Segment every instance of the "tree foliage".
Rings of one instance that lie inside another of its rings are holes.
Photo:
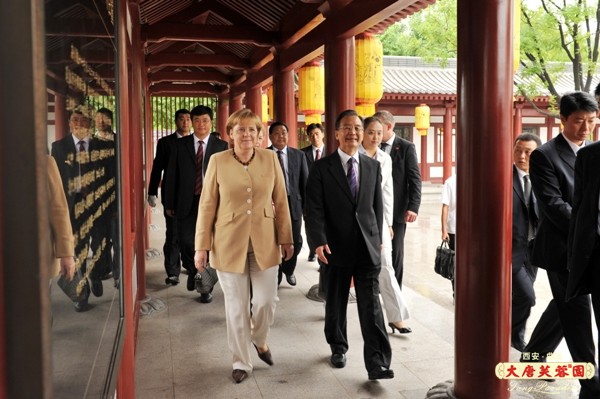
[[[520,59],[521,68],[519,73],[524,83],[519,83],[518,88],[523,96],[537,96],[544,89],[557,99],[560,94],[556,88],[556,82],[564,72],[573,69],[573,90],[590,91],[598,60],[600,31],[600,0],[522,0],[521,10]],[[457,0],[439,0],[424,10],[390,27],[381,37],[385,55],[419,56],[428,61],[436,60],[442,63],[446,60],[457,56]]]

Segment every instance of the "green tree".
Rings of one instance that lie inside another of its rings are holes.
[[[545,88],[555,99],[560,96],[555,87],[555,82],[570,68],[573,72],[573,90],[590,91],[598,60],[600,32],[600,0],[522,0],[521,12],[520,57],[520,83],[516,85],[521,95],[528,97],[539,95]],[[393,55],[418,56],[430,61],[435,60],[442,63],[446,60],[457,56],[457,0],[440,0],[424,10],[389,28],[381,37],[385,54]]]
[[[529,85],[525,84],[518,86],[524,95],[535,93],[540,86],[546,88],[554,98],[558,98],[560,94],[556,91],[555,83],[568,68],[572,68],[573,74],[573,89],[580,91],[590,91],[598,59],[598,49],[600,34],[600,2],[596,1],[578,0],[568,2],[564,0],[560,3],[554,0],[537,0],[538,7],[531,7],[531,2],[524,1],[521,8],[521,74],[522,78],[535,77]]]

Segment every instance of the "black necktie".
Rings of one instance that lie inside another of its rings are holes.
[[[532,190],[529,175],[525,175],[523,178],[524,182],[524,197],[527,209],[528,215],[528,239],[530,240],[535,237],[535,212],[533,203],[532,198]]]
[[[387,143],[383,142],[380,145],[380,149],[387,153],[386,149],[388,145]]]
[[[284,179],[286,186],[286,192],[287,190],[287,176],[285,166],[284,167],[283,153],[281,150],[277,150],[278,159],[282,170],[283,171]]]

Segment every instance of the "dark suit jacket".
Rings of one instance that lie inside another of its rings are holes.
[[[566,271],[567,263],[567,240],[571,215],[574,184],[574,172],[576,156],[564,137],[560,134],[535,150],[531,155],[530,162],[530,175],[533,190],[537,199],[540,217],[532,256],[533,265],[548,270],[558,272]]]
[[[600,195],[600,141],[593,144],[587,145],[578,152],[575,170],[574,192],[568,244],[568,265],[570,270],[566,296],[567,300],[578,295],[591,293],[591,289],[597,287],[600,282],[595,281],[585,274],[592,267],[598,267],[598,259],[591,259],[597,237],[598,217],[598,206]]]
[[[404,223],[404,215],[407,210],[418,213],[421,201],[421,179],[420,170],[418,165],[417,156],[414,144],[399,137],[395,137],[390,153],[393,163],[393,169],[392,173],[394,190],[394,223]]]
[[[148,195],[152,195],[156,196],[158,193],[158,188],[162,179],[163,182],[161,188],[161,202],[165,204],[165,185],[166,187],[165,179],[167,174],[167,170],[171,153],[175,151],[175,146],[178,138],[176,133],[173,133],[158,140],[157,144],[155,157],[153,162],[148,191]]]
[[[166,210],[175,210],[175,216],[179,219],[183,219],[189,216],[194,200],[194,195],[196,172],[196,152],[194,146],[194,135],[191,134],[176,141],[175,152],[171,154],[167,170],[165,194],[166,194],[165,204]],[[203,173],[205,173],[211,156],[215,153],[226,150],[229,146],[226,142],[209,135],[203,158]]]
[[[383,222],[383,204],[381,186],[381,172],[379,162],[361,154],[359,164],[359,192],[356,201],[352,195],[338,151],[334,151],[331,155],[324,157],[314,163],[307,183],[305,208],[306,216],[305,220],[307,232],[314,248],[328,243],[331,253],[327,257],[331,266],[348,267],[356,263],[358,248],[354,245],[357,234],[361,235],[366,244],[371,260],[375,266],[380,264],[382,226]]]
[[[297,220],[302,218],[306,184],[308,176],[308,169],[305,156],[300,150],[288,146],[287,148],[288,168],[287,185],[290,213],[292,219]],[[274,148],[270,145],[269,149],[273,150]]]
[[[315,160],[314,161],[313,149],[312,144],[308,146],[301,149],[301,150],[305,155],[307,163],[307,166],[309,171],[313,164]],[[320,153],[321,158],[325,156],[326,155],[322,153],[321,155]],[[325,152],[325,147],[323,147],[323,152]]]
[[[51,154],[56,161],[59,170],[64,191],[66,196],[72,223],[74,223],[75,211],[75,187],[74,183],[78,177],[80,165],[77,155],[78,151],[73,140],[73,136],[70,134],[62,139],[54,142],[51,147]],[[91,193],[102,184],[106,183],[106,179],[115,176],[115,167],[106,164],[107,160],[107,151],[111,151],[112,156],[110,160],[115,161],[114,154],[114,142],[110,142],[92,137],[89,141],[88,152],[90,156],[90,162],[81,165],[81,174],[89,177],[89,184],[84,184],[83,188],[87,193]],[[101,176],[96,177],[96,172],[101,168],[105,169]],[[98,205],[96,200],[91,207],[95,209]],[[98,154],[102,153],[102,159]]]
[[[528,251],[529,216],[524,196],[523,188],[517,171],[517,167],[513,164],[513,201],[512,224],[512,264],[513,272],[521,268],[527,259]],[[533,215],[534,227],[537,223],[537,216],[534,205],[532,209]],[[534,195],[532,190],[532,196]]]

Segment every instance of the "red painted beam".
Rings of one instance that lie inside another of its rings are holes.
[[[161,53],[160,54],[150,55],[146,56],[146,66],[150,68],[152,67],[165,66],[187,66],[210,67],[215,67],[220,66],[238,69],[246,69],[250,67],[247,61],[236,56],[227,54],[215,54],[211,55],[195,54],[183,54]]]
[[[209,42],[226,43],[250,43],[259,46],[270,46],[274,44],[275,40],[273,35],[257,27],[237,26],[222,26],[191,24],[165,23],[157,23],[143,28],[142,33],[145,42],[149,43],[167,41],[165,40],[178,41]]]
[[[171,82],[211,82],[224,84],[228,84],[232,83],[233,78],[223,73],[215,71],[199,72],[185,72],[163,71],[149,74],[148,79],[150,83]]]

